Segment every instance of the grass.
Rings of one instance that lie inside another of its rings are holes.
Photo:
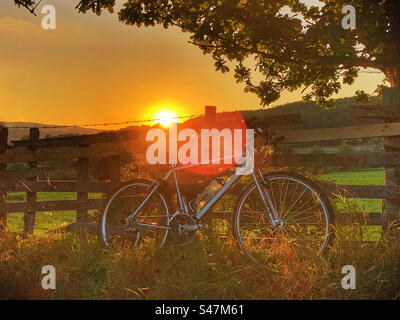
[[[36,212],[35,227],[35,235],[44,236],[50,231],[72,223],[76,221],[76,211],[62,211],[50,212]],[[39,202],[44,201],[77,200],[77,194],[73,192],[37,192],[37,199]],[[7,227],[10,232],[23,232],[23,218],[24,214],[20,212],[8,214],[7,221]],[[26,201],[26,194],[23,192],[10,192],[8,195],[10,202],[22,202]],[[89,193],[89,199],[101,198],[102,194],[96,193]],[[93,212],[93,210],[88,212],[89,214]]]
[[[327,256],[298,261],[294,256],[275,260],[264,269],[252,266],[247,259],[242,256],[230,237],[223,242],[208,232],[202,234],[189,245],[184,247],[170,247],[154,250],[139,249],[135,250],[122,249],[117,251],[106,249],[100,244],[97,237],[83,233],[77,234],[56,235],[45,237],[32,236],[28,239],[12,236],[0,240],[0,299],[391,299],[400,296],[400,276],[399,267],[400,243],[399,239],[386,239],[382,241],[365,243],[343,242],[336,244]],[[41,289],[41,267],[50,264],[56,268],[57,290],[47,290]],[[352,264],[357,272],[357,290],[345,290],[341,288],[342,266]]]
[[[319,178],[323,180],[329,180],[333,181],[338,184],[347,185],[384,185],[385,177],[385,172],[383,168],[376,168],[378,169],[358,170],[344,172],[340,172],[325,174],[320,175]]]
[[[361,169],[344,172],[339,172],[319,175],[318,178],[322,180],[333,182],[340,185],[384,185],[385,179],[385,172],[383,168],[379,168],[377,169],[369,169],[367,170]],[[339,197],[331,201],[336,210],[349,213],[356,212],[368,213],[373,212],[381,212],[382,208],[382,200],[378,199],[341,198]],[[347,235],[348,239],[360,238],[365,241],[376,241],[380,239],[382,232],[382,226],[358,226],[354,227],[342,227],[342,233]]]
[[[210,231],[203,233],[189,245],[184,247],[168,247],[152,251],[144,248],[136,250],[124,249],[113,251],[102,247],[97,236],[84,233],[50,234],[47,231],[75,221],[75,212],[66,211],[57,213],[38,212],[34,234],[25,239],[12,233],[0,240],[0,299],[385,299],[400,298],[400,239],[392,235],[382,234],[382,230],[358,224],[337,229],[338,237],[344,240],[359,239],[380,241],[336,241],[327,256],[298,261],[294,256],[287,256],[270,263],[265,270],[252,266],[236,247],[229,231],[230,227],[225,225],[216,227],[228,233],[226,238],[218,238]],[[343,184],[379,185],[384,183],[384,171],[380,169],[367,171],[361,170],[321,175],[321,179]],[[336,207],[354,211],[360,208],[364,210],[380,211],[379,203],[373,199],[346,199],[346,202],[335,201]],[[50,264],[55,266],[57,274],[57,289],[49,292],[41,288],[41,267]],[[350,264],[357,268],[357,290],[343,290],[340,283],[343,276],[340,268]],[[39,201],[76,199],[76,193],[38,193]],[[10,231],[21,231],[23,226],[23,213],[15,213],[8,216],[8,227]],[[24,201],[24,193],[9,194],[12,201]],[[226,201],[221,204],[228,207],[233,204]],[[101,194],[91,194],[90,197],[99,198]]]
[[[383,168],[377,168],[379,169],[357,170],[345,172],[339,172],[319,175],[318,178],[325,181],[330,181],[342,185],[384,185],[385,179],[385,172]],[[378,199],[363,199],[353,198],[351,199],[346,199],[346,201],[335,201],[335,205],[337,209],[344,210],[349,208],[353,208],[360,212],[381,212],[382,206],[382,200]]]

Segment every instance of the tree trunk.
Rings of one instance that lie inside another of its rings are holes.
[[[392,70],[386,73],[392,88],[385,88],[383,94],[383,99],[384,105],[390,106],[400,111],[400,79],[399,77],[400,73],[396,70]],[[383,212],[385,229],[394,229],[399,225],[400,211],[400,198],[395,200],[387,200],[383,202]],[[400,166],[385,166],[385,186],[391,188],[400,188]],[[384,146],[385,152],[400,152],[400,136],[398,137],[386,137],[384,140]],[[400,119],[391,119],[387,122],[397,121]]]

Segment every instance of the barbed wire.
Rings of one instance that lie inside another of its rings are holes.
[[[90,124],[68,125],[41,126],[6,126],[6,128],[11,129],[31,129],[35,128],[40,129],[47,129],[70,128],[75,128],[90,127],[107,126],[124,125],[136,123],[141,123],[161,121],[167,119],[159,118],[154,118],[156,119],[134,120],[120,122],[100,123]],[[183,116],[167,118],[169,120],[177,120],[194,118],[195,117],[204,116],[204,114],[195,114],[193,115]]]

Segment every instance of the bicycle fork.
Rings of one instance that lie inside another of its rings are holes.
[[[266,182],[262,176],[261,170],[257,168],[251,172],[256,185],[264,204],[268,214],[274,227],[281,227],[283,226],[283,222],[278,213],[277,210],[272,201],[270,193],[268,190],[270,187],[268,183],[269,182]]]

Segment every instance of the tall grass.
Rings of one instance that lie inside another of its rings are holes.
[[[114,251],[104,248],[97,237],[86,233],[48,234],[47,231],[53,229],[63,222],[75,217],[75,213],[56,214],[45,219],[38,219],[37,227],[40,232],[25,239],[12,232],[0,240],[0,299],[385,299],[400,298],[400,239],[392,235],[381,234],[381,228],[365,226],[363,220],[351,214],[360,210],[359,200],[354,201],[345,198],[334,201],[336,207],[346,212],[346,219],[350,227],[337,226],[338,240],[326,256],[299,261],[294,255],[287,255],[271,262],[263,269],[253,266],[237,249],[229,232],[230,226],[225,222],[215,225],[213,231],[209,230],[200,234],[190,245],[183,247],[172,246],[151,251],[145,248],[133,250],[127,248]],[[339,179],[341,183],[346,184],[363,179],[359,184],[381,184],[382,171],[370,172],[356,172],[325,175],[327,179]],[[57,290],[43,290],[41,286],[41,267],[51,264],[57,269]],[[346,264],[355,266],[357,273],[357,290],[345,290],[341,287],[342,269]],[[225,196],[216,209],[223,211],[229,211],[236,200],[231,196]],[[9,215],[9,226],[11,231],[17,231],[15,219]],[[367,240],[369,241],[344,241],[349,239]],[[48,199],[50,194],[43,194],[43,199]],[[218,238],[216,233],[226,235]],[[22,215],[19,220],[22,227]],[[70,197],[75,195],[61,194]]]
[[[294,256],[278,260],[262,269],[251,265],[235,246],[231,237],[220,239],[208,231],[198,236],[190,245],[184,247],[174,246],[158,249],[154,251],[143,248],[135,250],[125,249],[114,251],[104,248],[96,236],[83,233],[56,235],[45,237],[30,236],[27,240],[11,234],[0,240],[0,299],[7,299],[388,299],[400,297],[399,257],[400,253],[400,240],[396,238],[385,238],[378,242],[337,242],[328,255],[300,261]],[[356,267],[357,275],[357,290],[345,290],[341,287],[342,267],[349,264]],[[56,268],[57,289],[45,291],[41,287],[42,267],[49,264]]]

